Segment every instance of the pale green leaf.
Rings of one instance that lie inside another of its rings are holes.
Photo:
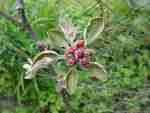
[[[68,90],[70,94],[74,93],[75,90],[77,86],[78,81],[78,77],[77,70],[73,68],[72,70],[71,68],[67,75],[66,80],[66,85]]]
[[[91,76],[95,76],[98,80],[106,81],[107,79],[107,75],[106,71],[103,66],[103,65],[100,64],[96,62],[91,62],[90,64],[91,72]]]
[[[60,55],[56,52],[51,50],[46,50],[44,51],[43,51],[36,55],[33,60],[33,65],[35,63],[39,60],[44,57],[49,57],[53,59],[57,57],[58,56]],[[31,61],[30,59],[30,63],[31,65]],[[29,59],[28,60],[29,62]]]
[[[23,67],[25,70],[26,68],[26,74],[25,79],[30,79],[34,78],[39,70],[45,68],[51,68],[49,69],[53,68],[49,65],[53,65],[52,64],[55,60],[57,58],[58,54],[54,51],[46,50],[48,51],[44,51],[40,53],[36,56],[35,57],[32,62],[30,59],[30,61],[28,60],[29,63],[28,64],[24,64]]]
[[[97,39],[99,38],[101,33],[103,32],[104,28],[104,18],[102,17],[99,17],[92,19],[89,23],[87,27],[84,32],[84,37],[86,45],[88,45],[92,43]]]
[[[71,17],[70,19],[67,15],[65,16],[60,17],[59,21],[59,25],[67,40],[71,41],[72,43],[75,39],[77,34],[77,28],[73,23]]]
[[[52,64],[52,61],[54,60],[48,57],[45,57],[39,60],[35,63],[33,65],[30,66],[30,68],[27,69],[26,67],[27,71],[26,71],[26,76],[25,76],[25,79],[31,79],[34,78],[37,73],[40,69],[43,69],[43,68],[48,68],[50,64]],[[26,65],[27,65],[27,64]],[[28,67],[29,67],[29,66]],[[25,67],[24,68],[25,68]]]
[[[68,45],[64,37],[65,37],[63,33],[64,32],[62,32],[58,30],[52,30],[48,32],[48,40],[47,38],[46,43],[48,43],[48,44],[51,48],[64,47],[67,45]]]

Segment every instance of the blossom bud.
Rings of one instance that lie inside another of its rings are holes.
[[[92,75],[91,80],[95,81],[99,79],[95,76],[93,76]]]
[[[70,53],[74,53],[75,49],[76,48],[70,47],[67,51]]]
[[[85,69],[86,68],[90,68],[91,65],[88,63],[83,65]]]
[[[37,41],[37,46],[40,51],[44,51],[46,48],[43,42],[39,41],[38,43]]]
[[[76,48],[83,48],[84,46],[84,40],[78,40],[75,45]]]
[[[88,62],[87,58],[83,57],[85,58],[79,59],[80,64],[83,65],[87,64]]]
[[[74,53],[75,59],[78,60],[84,57],[84,50],[82,49],[77,49]]]
[[[68,65],[75,65],[76,64],[76,60],[74,59],[69,59],[68,63],[70,64]]]

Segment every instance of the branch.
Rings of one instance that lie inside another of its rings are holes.
[[[27,18],[26,15],[24,8],[24,1],[22,0],[16,0],[16,8],[18,12],[19,17],[20,15],[21,22],[25,30],[27,30],[27,31],[31,36],[34,41],[37,41],[38,38],[37,35],[33,30],[30,24],[29,23]]]
[[[11,22],[16,25],[22,26],[23,25],[14,18],[5,13],[1,11],[0,12],[0,16],[3,17]]]

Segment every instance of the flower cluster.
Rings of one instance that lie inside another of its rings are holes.
[[[86,71],[92,70],[90,72],[91,77],[89,78],[93,81],[102,80],[106,80],[106,72],[102,65],[96,62],[95,51],[92,49],[87,48],[87,44],[90,47],[95,48],[93,42],[95,42],[99,37],[104,28],[104,21],[102,17],[97,17],[93,19],[89,22],[87,27],[85,28],[82,36],[80,40],[76,40],[78,39],[77,35],[78,33],[80,37],[82,35],[77,32],[77,26],[74,26],[71,19],[67,16],[65,16],[60,18],[59,24],[61,31],[57,30],[58,29],[51,30],[48,34],[48,40],[50,40],[51,41],[46,42],[41,40],[36,43],[38,48],[41,52],[34,57],[33,60],[29,59],[27,64],[22,65],[25,70],[26,68],[26,74],[25,79],[31,79],[35,77],[39,71],[39,70],[47,68],[51,70],[48,72],[52,73],[50,74],[55,76],[50,76],[51,78],[49,79],[55,80],[57,83],[56,90],[61,93],[63,97],[69,96],[68,93],[71,94],[73,93],[78,83],[78,71],[82,69]],[[66,70],[68,71],[66,75],[65,71],[61,71],[55,72],[57,71],[54,71],[59,69],[59,65],[56,64],[60,62],[58,61],[63,61],[67,62],[68,65]],[[58,54],[62,52],[64,56],[64,58],[62,58],[62,54]],[[52,44],[49,49],[49,42]],[[57,50],[59,49],[58,53],[55,50]],[[50,50],[49,51],[50,48],[54,50]],[[46,44],[47,46],[44,45]],[[65,48],[65,53],[64,51]]]
[[[89,57],[90,53],[89,49],[85,48],[84,41],[85,40],[77,40],[73,46],[74,47],[69,47],[65,53],[64,54],[65,59],[67,60],[68,64],[72,66],[78,64],[82,65],[83,67],[88,68],[89,66]]]

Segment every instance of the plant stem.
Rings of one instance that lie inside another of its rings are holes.
[[[34,41],[38,41],[36,40],[38,39],[36,34],[33,30],[30,24],[29,23],[27,18],[26,15],[24,8],[24,1],[22,0],[16,0],[16,8],[18,12],[19,17],[20,15],[21,22],[23,25],[23,26],[31,36]]]
[[[65,105],[66,106],[64,106],[67,113],[74,113],[72,108],[70,104],[70,96],[66,90],[67,89],[62,89],[60,93],[61,93],[63,100],[63,101]]]

